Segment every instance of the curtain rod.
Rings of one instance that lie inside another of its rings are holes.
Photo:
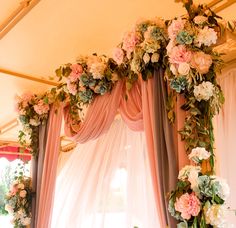
[[[0,149],[0,155],[17,155],[30,156],[31,158],[32,155],[28,153],[24,153],[9,151],[1,151]]]
[[[215,12],[217,13],[227,8],[236,3],[236,0],[228,0],[228,1],[219,6],[214,9],[214,13]]]
[[[52,81],[44,79],[39,78],[32,76],[20,73],[5,69],[1,68],[0,69],[0,73],[2,73],[12,76],[25,79],[41,83],[55,86],[59,85],[59,83]]]
[[[9,17],[5,19],[1,25],[0,23],[0,39],[1,39],[17,24],[32,8],[37,4],[38,4],[40,0],[24,0],[22,1],[21,1],[19,6],[11,13]]]

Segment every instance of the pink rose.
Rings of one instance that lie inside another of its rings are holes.
[[[77,85],[72,83],[68,80],[67,81],[67,88],[70,94],[71,92],[72,95],[76,95],[77,93]]]
[[[183,45],[179,45],[174,47],[173,47],[169,55],[169,59],[170,63],[175,64],[179,64],[184,62],[187,63],[191,61],[192,56],[192,52],[186,49],[187,48]]]
[[[201,205],[199,200],[195,194],[196,193],[190,193],[192,194],[184,193],[179,199],[178,197],[175,203],[175,210],[181,212],[181,217],[184,219],[188,220],[192,217],[190,216],[196,216],[199,214],[200,210],[200,205]]]
[[[123,47],[122,45],[123,49],[127,52],[127,57],[130,58],[131,56],[131,54],[134,50],[136,45],[140,42],[140,38],[136,32],[134,31],[129,31],[131,32],[127,32],[124,36],[123,41]]]
[[[113,54],[113,58],[119,66],[121,63],[122,65],[124,57],[124,53],[122,49],[117,47],[117,48],[114,49]]]
[[[175,39],[177,35],[180,31],[184,29],[185,21],[180,18],[177,19],[172,21],[171,25],[168,28],[168,34],[170,38],[171,39]]]
[[[68,78],[71,82],[73,82],[77,81],[83,72],[83,67],[79,64],[74,64],[70,66],[71,70],[72,70]]]
[[[34,109],[36,113],[40,115],[48,113],[49,109],[49,105],[43,102],[45,101],[41,100],[37,103],[39,104],[34,105]]]
[[[212,57],[210,55],[206,54],[205,53],[200,51],[201,52],[195,52],[193,55],[191,62],[191,66],[195,68],[200,74],[204,74],[208,73],[209,69],[212,64]]]

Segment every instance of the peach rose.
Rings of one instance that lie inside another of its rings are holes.
[[[210,55],[206,54],[205,53],[200,51],[201,52],[195,52],[193,55],[191,62],[191,66],[195,68],[200,74],[204,74],[208,73],[209,69],[212,64],[212,57]]]

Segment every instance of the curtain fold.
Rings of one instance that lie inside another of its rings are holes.
[[[154,194],[147,156],[147,150],[145,136],[143,132],[132,132],[121,119],[117,119],[113,123],[108,132],[95,139],[83,144],[79,144],[62,170],[57,180],[52,223],[52,228],[63,228],[67,227],[76,228],[132,228],[136,226],[140,228],[163,228],[159,224],[158,218],[156,214]],[[117,175],[117,171],[123,173],[123,177],[113,178]]]
[[[60,132],[62,120],[62,107],[57,107],[55,103],[51,108],[48,123],[48,130],[47,139],[44,158],[43,167],[42,177],[41,184],[38,189],[39,193],[38,209],[37,214],[37,228],[51,228],[51,218],[52,208],[54,196],[54,192],[56,177],[58,159],[60,146]]]
[[[160,69],[154,72],[154,84],[153,82],[154,98],[153,100],[154,104],[154,140],[155,150],[157,153],[157,158],[158,168],[157,177],[159,181],[159,185],[161,196],[160,198],[162,206],[165,210],[164,209],[165,218],[165,222],[172,228],[176,227],[177,223],[173,218],[168,211],[168,206],[167,193],[168,193],[175,188],[177,180],[178,170],[176,158],[176,146],[174,142],[174,133],[173,126],[170,125],[167,114],[166,105],[167,98],[168,94],[167,85],[164,79],[164,71],[161,67]]]
[[[40,125],[38,129],[39,140],[38,145],[39,150],[38,155],[37,157],[33,157],[32,160],[32,189],[35,194],[32,200],[32,213],[31,228],[37,227],[37,220],[39,207],[38,209],[40,194],[40,193],[42,178],[43,168],[45,152],[47,137],[47,123],[44,125]]]

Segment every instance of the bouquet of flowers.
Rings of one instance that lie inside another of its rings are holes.
[[[159,18],[156,18],[152,20],[146,20],[138,22],[132,30],[125,33],[122,43],[118,47],[114,49],[113,58],[118,65],[125,65],[130,69],[128,70],[129,74],[125,77],[128,77],[128,82],[133,83],[137,78],[137,74],[142,73],[143,80],[146,80],[151,74],[150,70],[162,64],[162,57],[164,53],[167,42],[167,37],[165,21]]]
[[[196,164],[192,165],[188,165],[181,169],[179,173],[178,178],[177,188],[171,192],[169,199],[169,211],[173,217],[174,217],[180,222],[177,227],[180,228],[195,228],[199,227],[203,228],[214,227],[219,228],[224,226],[225,220],[226,210],[225,201],[229,195],[229,187],[225,180],[213,175],[202,174],[200,165],[203,160],[209,159],[210,153],[203,148],[198,147],[193,149],[189,155],[189,159]]]
[[[9,192],[6,196],[6,202],[5,209],[11,216],[12,214],[12,221],[11,221],[15,228],[24,228],[31,223],[31,206],[32,194],[31,183],[31,179],[27,177],[21,176],[14,181]]]
[[[25,93],[20,96],[16,96],[16,103],[15,108],[19,115],[19,120],[23,127],[23,131],[22,129],[19,133],[18,139],[19,137],[19,142],[24,146],[30,148],[31,153],[36,156],[37,156],[38,150],[38,143],[36,139],[37,137],[37,130],[39,125],[41,124],[45,124],[46,121],[48,117],[49,111],[49,105],[55,101],[54,96],[53,98],[53,93],[46,93],[43,95],[35,95],[31,93]]]

